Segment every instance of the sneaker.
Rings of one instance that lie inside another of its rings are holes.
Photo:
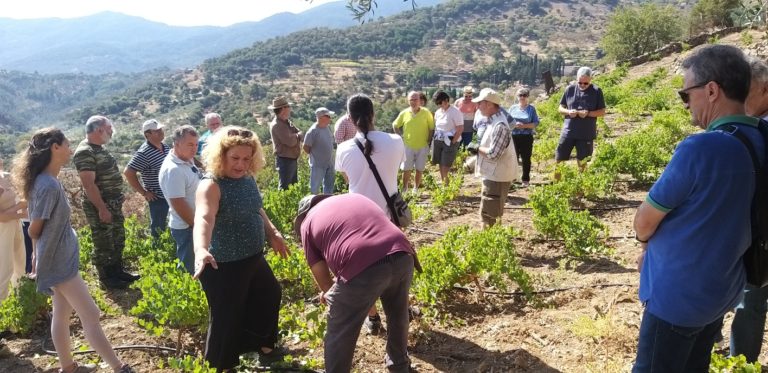
[[[521,184],[524,188],[529,186],[529,182],[527,181],[523,181]]]
[[[280,346],[275,346],[270,353],[266,353],[259,351],[258,354],[258,360],[260,365],[266,367],[278,362],[282,362],[284,357],[288,354],[288,350]]]
[[[63,369],[59,369],[59,373],[87,373],[94,372],[97,370],[97,366],[93,364],[86,364],[82,365],[76,362],[73,365],[74,367],[70,369],[65,370]]]
[[[419,189],[416,187],[415,186],[412,190],[412,194],[417,197],[420,196]]]
[[[378,335],[383,328],[382,323],[380,316],[377,313],[376,315],[367,317],[364,322],[364,326],[368,334],[373,335]]]

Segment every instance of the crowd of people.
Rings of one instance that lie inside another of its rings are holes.
[[[275,115],[268,127],[281,191],[298,182],[298,165],[303,150],[308,156],[310,194],[299,202],[292,232],[280,232],[267,216],[255,177],[267,166],[260,138],[251,129],[224,125],[220,114],[205,115],[206,132],[200,135],[192,125],[182,125],[172,130],[172,147],[164,144],[165,126],[153,118],[144,122],[141,130],[146,139],[120,174],[116,160],[106,147],[115,132],[111,120],[96,114],[85,122],[85,138],[72,153],[69,140],[55,127],[36,131],[14,163],[12,173],[0,171],[0,236],[4,241],[0,261],[0,301],[25,272],[35,275],[38,291],[53,296],[52,337],[62,372],[90,372],[96,367],[73,361],[68,319],[73,311],[79,316],[87,341],[116,373],[134,371],[115,355],[99,324],[99,311],[79,273],[79,245],[70,221],[71,209],[58,176],[71,158],[84,189],[82,205],[94,239],[93,263],[103,287],[123,290],[139,276],[127,271],[122,255],[125,244],[123,180],[146,200],[152,240],[169,227],[181,268],[200,281],[209,305],[209,324],[204,359],[219,371],[233,371],[243,353],[254,352],[263,366],[282,360],[287,351],[279,345],[278,320],[283,290],[265,258],[265,246],[285,259],[290,253],[283,234],[293,234],[301,247],[323,302],[329,306],[325,345],[326,372],[350,372],[358,334],[364,326],[372,334],[384,329],[375,301],[380,300],[387,321],[386,368],[394,372],[408,372],[408,295],[413,275],[420,267],[415,248],[394,221],[390,198],[402,190],[419,193],[428,157],[438,167],[442,184],[448,184],[457,154],[463,147],[476,156],[474,174],[481,182],[480,222],[484,228],[500,223],[511,184],[519,179],[523,188],[531,182],[531,158],[539,117],[527,87],[516,90],[514,103],[505,110],[500,93],[485,87],[477,93],[468,85],[453,104],[447,91],[437,91],[431,98],[437,108],[432,114],[421,91],[410,91],[408,105],[391,124],[394,134],[378,129],[372,98],[360,93],[351,96],[332,129],[335,112],[323,107],[315,109],[315,122],[304,134],[291,120],[292,103],[285,97],[276,97],[268,107]],[[746,285],[742,258],[751,241],[750,216],[755,176],[749,152],[732,134],[741,131],[762,156],[767,148],[757,129],[759,118],[768,119],[768,65],[732,47],[716,45],[697,49],[683,61],[683,88],[678,92],[695,125],[706,131],[681,141],[668,166],[637,211],[633,225],[642,250],[637,260],[640,273],[639,297],[644,306],[634,372],[708,371],[710,354],[727,311],[736,309],[731,335],[731,354],[742,354],[754,362],[760,353],[768,304],[768,290]],[[593,152],[597,119],[606,113],[602,90],[592,83],[592,70],[584,66],[577,71],[576,82],[564,89],[558,112],[565,118],[554,160],[567,161],[575,148],[579,167],[583,170]],[[349,193],[334,196],[337,171],[349,186]],[[26,218],[31,245],[25,245],[22,220]]]

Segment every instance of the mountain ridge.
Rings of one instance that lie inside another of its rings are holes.
[[[99,74],[116,72],[121,73],[132,73],[162,68],[178,69],[195,67],[206,59],[219,56],[239,48],[247,47],[256,42],[314,27],[342,28],[358,24],[346,8],[346,2],[338,1],[320,5],[300,13],[280,12],[256,22],[242,22],[227,26],[170,26],[166,24],[137,17],[109,11],[72,19],[50,18],[23,20],[0,18],[0,69],[49,74],[62,73],[76,73]],[[377,17],[394,14],[411,8],[410,3],[394,2],[382,2],[376,12]],[[431,6],[444,0],[421,0],[419,6]],[[106,57],[97,64],[82,64],[91,57]],[[109,46],[106,53],[101,48]]]

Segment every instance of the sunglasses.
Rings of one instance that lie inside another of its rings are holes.
[[[578,82],[578,85],[581,86],[587,86],[591,84],[590,82]]]
[[[529,97],[529,95],[527,94],[519,94],[518,97]]]
[[[253,136],[253,132],[249,130],[230,129],[227,133],[228,136],[238,136],[244,138],[250,138]]]
[[[704,83],[696,85],[683,89],[682,89],[677,92],[681,99],[684,104],[688,104],[690,99],[689,91],[695,89],[704,87],[709,82],[705,83]]]

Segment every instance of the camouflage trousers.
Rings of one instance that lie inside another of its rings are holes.
[[[124,216],[122,210],[122,205],[124,198],[121,197],[116,199],[107,199],[105,202],[112,217],[112,223],[102,223],[99,217],[98,211],[94,205],[89,201],[83,201],[83,209],[92,232],[92,239],[94,247],[92,259],[94,265],[98,268],[117,265],[122,263],[122,257],[125,244],[125,239]]]

